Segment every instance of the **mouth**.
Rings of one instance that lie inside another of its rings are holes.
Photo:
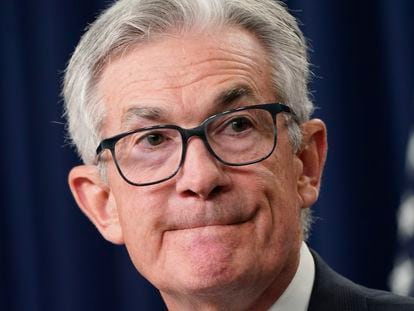
[[[179,224],[170,229],[169,231],[188,230],[207,228],[214,227],[218,228],[223,227],[232,227],[239,226],[252,221],[256,217],[257,213],[257,209],[249,213],[240,214],[232,215],[216,215],[208,217],[204,216],[204,217],[199,216],[191,219],[187,219]]]

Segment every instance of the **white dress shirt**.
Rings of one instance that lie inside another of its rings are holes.
[[[315,263],[307,245],[303,242],[300,252],[300,259],[297,271],[292,280],[286,289],[276,302],[271,307],[268,311],[306,311],[308,308],[315,276]]]

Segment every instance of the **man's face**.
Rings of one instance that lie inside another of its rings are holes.
[[[177,294],[205,294],[236,290],[240,285],[253,291],[266,289],[279,277],[291,277],[295,271],[302,237],[300,218],[301,209],[313,203],[302,196],[298,186],[304,166],[292,150],[283,116],[278,114],[278,141],[276,149],[268,159],[256,164],[238,167],[226,166],[216,160],[208,151],[200,138],[190,138],[184,164],[176,176],[169,180],[152,186],[138,187],[126,183],[118,173],[108,153],[107,160],[108,187],[106,191],[105,206],[119,220],[119,238],[106,237],[110,240],[125,244],[136,268],[160,290],[164,297]],[[210,115],[236,107],[276,101],[278,97],[273,88],[267,54],[258,41],[249,33],[236,29],[227,29],[210,34],[193,34],[167,37],[137,46],[123,55],[115,57],[105,67],[98,85],[98,92],[106,106],[107,113],[102,128],[104,138],[126,131],[155,124],[176,124],[185,128],[195,127]],[[240,89],[247,89],[251,92],[241,92],[225,103],[217,101],[222,95]]]

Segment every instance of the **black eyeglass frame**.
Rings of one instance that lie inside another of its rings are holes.
[[[276,118],[277,114],[283,112],[288,113],[295,117],[294,113],[287,105],[280,103],[267,103],[265,104],[261,104],[248,106],[244,106],[215,114],[204,120],[199,126],[189,129],[185,129],[176,125],[172,125],[168,124],[164,125],[158,125],[141,128],[118,134],[114,136],[101,141],[96,150],[97,163],[99,160],[99,156],[104,150],[109,149],[118,171],[122,178],[128,183],[134,186],[147,186],[160,183],[172,178],[176,175],[184,163],[189,139],[194,136],[199,137],[203,142],[209,152],[220,162],[229,166],[244,166],[249,165],[263,161],[271,155],[275,149],[277,142],[277,133]],[[273,145],[270,151],[267,155],[262,157],[257,160],[240,163],[233,163],[225,161],[216,154],[210,145],[207,138],[207,126],[210,122],[218,117],[224,116],[231,113],[251,109],[260,109],[268,111],[272,116],[273,120],[274,138]],[[182,149],[181,158],[176,170],[170,175],[160,180],[146,183],[135,183],[131,181],[124,175],[115,155],[115,144],[121,139],[129,135],[143,131],[152,130],[156,129],[172,129],[176,130],[180,133],[182,140]]]

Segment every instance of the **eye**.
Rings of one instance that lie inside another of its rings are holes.
[[[233,131],[239,133],[247,130],[251,128],[252,127],[252,123],[248,118],[244,117],[233,118],[229,123],[229,125]]]
[[[157,146],[161,144],[166,140],[165,136],[159,133],[153,133],[146,135],[144,138],[149,145],[153,146]]]

